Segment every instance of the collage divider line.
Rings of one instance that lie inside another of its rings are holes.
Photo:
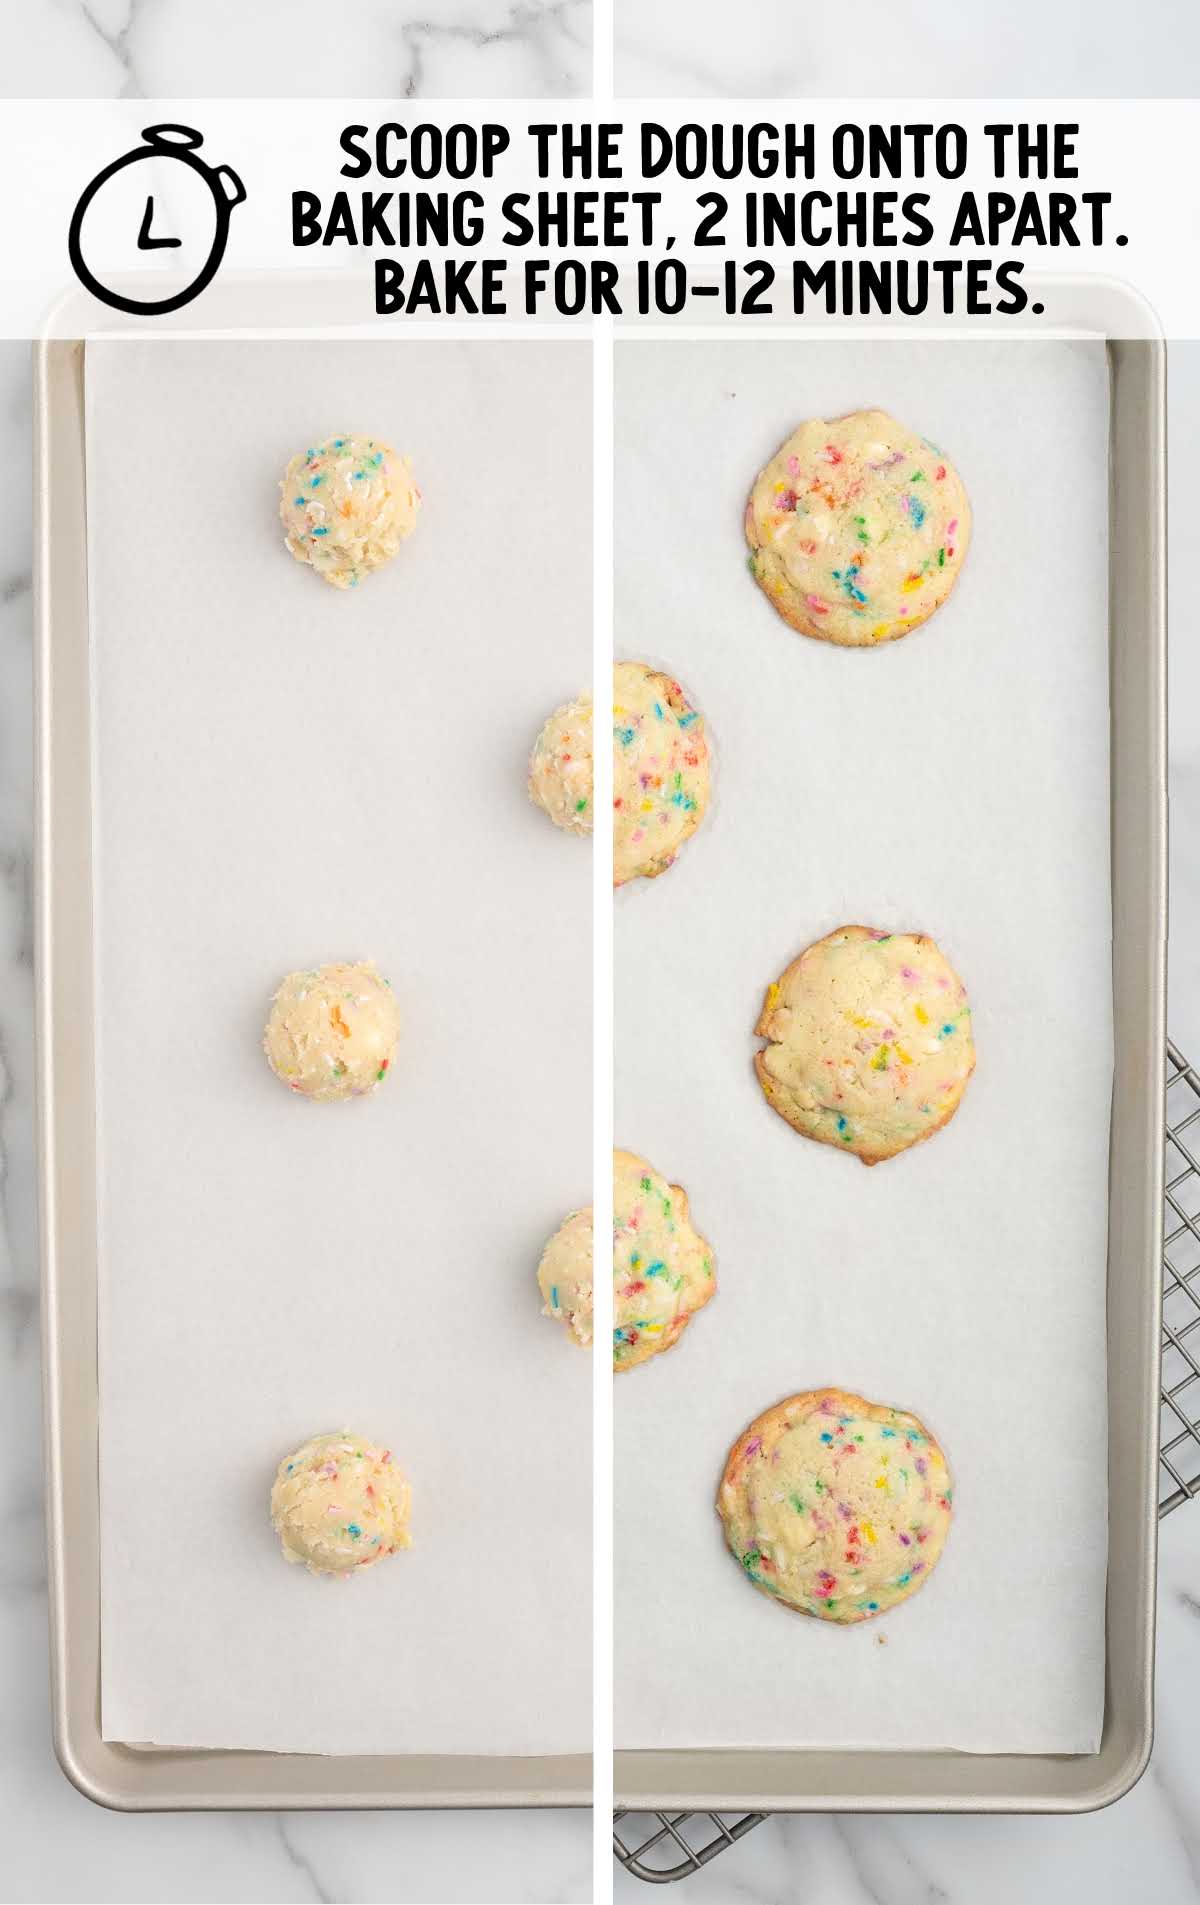
[[[611,1257],[614,1072],[613,1015],[612,748],[609,736],[614,635],[613,445],[614,441],[614,320],[606,314],[593,319],[593,657],[594,755],[593,916],[594,1161],[593,1180],[594,1288],[593,1411],[593,1905],[612,1900],[614,1885],[612,1841],[614,1676],[612,1276],[598,1273]],[[591,105],[593,119],[613,102],[614,38],[613,0],[592,0],[593,28]]]

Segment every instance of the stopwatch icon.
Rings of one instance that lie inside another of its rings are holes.
[[[186,125],[164,124],[143,129],[144,143],[114,161],[89,183],[75,207],[67,238],[72,269],[87,289],[108,306],[136,315],[157,315],[176,310],[195,298],[212,280],[225,254],[231,211],[247,197],[242,181],[228,165],[211,166],[197,154],[203,135]],[[192,273],[187,283],[168,297],[135,298],[106,284],[88,257],[106,244],[108,256],[124,254],[126,263],[134,263],[137,254],[179,252],[178,264]]]

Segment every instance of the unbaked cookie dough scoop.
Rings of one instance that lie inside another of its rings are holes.
[[[528,766],[528,791],[530,799],[563,831],[589,835],[593,829],[593,704],[590,696],[583,696],[556,709],[546,720],[533,745]]]
[[[653,878],[668,869],[703,818],[709,794],[710,758],[703,716],[694,708],[678,681],[642,662],[621,662],[614,667],[613,779],[614,885],[619,886],[638,877]]]
[[[745,513],[752,575],[783,619],[800,632],[835,644],[871,646],[902,637],[930,617],[949,595],[959,575],[969,542],[971,519],[965,488],[947,455],[883,411],[868,410],[835,419],[804,421],[757,476]]]
[[[843,927],[808,947],[768,989],[755,1031],[769,1043],[755,1055],[755,1069],[767,1101],[794,1129],[810,1139],[854,1153],[868,1166],[889,1158],[933,1135],[956,1113],[976,1062],[971,1017],[965,987],[933,940],[924,934],[889,933],[857,925]]]
[[[613,1261],[614,1313],[613,1370],[626,1371],[675,1345],[695,1312],[710,1300],[716,1288],[714,1255],[710,1246],[692,1225],[687,1195],[680,1186],[671,1184],[642,1157],[618,1149],[613,1153]]]
[[[335,964],[294,972],[285,978],[274,996],[262,1046],[273,1073],[295,1093],[318,1102],[334,1102],[374,1092],[390,1068],[400,1029],[399,1011],[389,983],[370,962]]]
[[[270,1515],[286,1561],[303,1564],[314,1574],[345,1577],[409,1546],[410,1488],[393,1461],[391,1451],[346,1430],[314,1437],[281,1462],[271,1491]]]
[[[593,1340],[594,1281],[593,1214],[591,1206],[569,1214],[546,1245],[538,1266],[537,1279],[543,1302],[543,1314],[562,1323],[575,1343],[588,1348]]]
[[[345,591],[391,560],[415,527],[422,499],[408,460],[382,441],[353,435],[327,439],[291,458],[281,482],[280,514],[286,546],[297,560],[312,567],[323,580]]]

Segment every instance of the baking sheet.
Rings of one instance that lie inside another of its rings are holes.
[[[616,599],[617,651],[669,665],[707,716],[715,750],[715,799],[701,829],[665,878],[619,892],[616,913],[616,1136],[689,1190],[694,1221],[716,1248],[719,1292],[674,1351],[616,1384],[616,1738],[620,1747],[846,1747],[1015,1753],[1096,1751],[1103,1713],[1106,1514],[1105,1286],[1107,1142],[1112,1065],[1107,721],[1107,365],[1101,341],[787,340],[617,344]],[[956,1519],[940,1567],[925,1589],[890,1615],[843,1631],[789,1614],[749,1588],[724,1546],[712,1501],[728,1447],[752,1416],[791,1392],[834,1383],[922,1414],[944,1445],[956,1480]],[[952,454],[974,504],[974,541],[953,599],[921,631],[874,651],[840,651],[790,632],[747,576],[740,520],[750,480],[800,418],[878,405],[909,421]],[[872,1170],[797,1135],[765,1104],[751,1068],[763,989],[805,945],[846,921],[932,932],[967,983],[979,1065],[956,1119],[928,1143]]]
[[[98,342],[87,347],[88,495],[96,753],[103,1731],[106,1738],[171,1745],[340,1753],[556,1753],[590,1746],[590,1370],[540,1312],[533,1271],[545,1236],[590,1191],[590,854],[528,805],[523,780],[526,751],[544,714],[590,679],[590,361],[586,344],[550,341],[349,343]],[[277,481],[290,454],[338,427],[383,436],[411,454],[426,504],[417,532],[391,565],[350,595],[334,591],[287,556],[277,520]],[[387,1440],[413,1482],[413,1549],[343,1585],[282,1564],[265,1509],[276,1462],[305,1436],[344,1424]],[[393,981],[404,1020],[397,1062],[383,1091],[347,1106],[315,1107],[289,1096],[268,1073],[258,1045],[271,988],[289,968],[370,956]]]

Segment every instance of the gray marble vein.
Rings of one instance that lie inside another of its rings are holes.
[[[304,1888],[303,1896],[319,1901],[321,1905],[332,1905],[333,1894],[327,1890],[315,1871],[311,1860],[296,1846],[287,1815],[276,1815],[274,1822],[281,1843],[289,1862],[294,1868]]]
[[[578,74],[590,65],[590,7],[581,0],[555,0],[545,5],[517,4],[498,14],[494,22],[447,22],[424,18],[403,24],[400,31],[411,62],[403,90],[407,97],[436,97],[445,89],[444,63],[456,61],[468,50],[473,60],[493,49],[525,57],[539,82],[529,90],[538,96],[568,97],[575,93]]]
[[[873,1820],[866,1831],[861,1820],[834,1820],[835,1833],[843,1842],[856,1878],[871,1901],[894,1901],[894,1905],[946,1905],[952,1894],[923,1870],[912,1846],[905,1841],[902,1831],[890,1830],[891,1821]]]
[[[79,10],[87,24],[111,54],[124,76],[117,96],[132,98],[146,96],[137,71],[131,47],[131,41],[137,18],[139,0],[85,0],[79,0]]]

